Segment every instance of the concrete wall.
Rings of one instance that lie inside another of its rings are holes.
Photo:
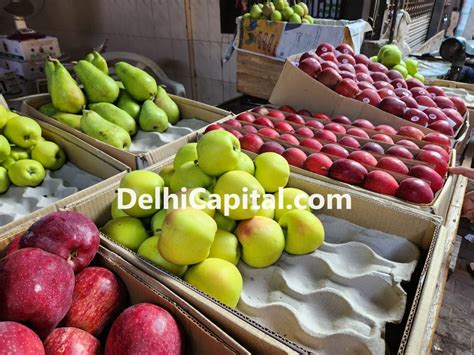
[[[228,63],[222,65],[221,58],[233,35],[220,34],[220,14],[219,0],[45,0],[45,5],[34,17],[27,20],[28,25],[38,31],[58,37],[61,49],[73,59],[79,59],[105,39],[109,39],[108,50],[113,51],[132,51],[146,56],[157,62],[171,78],[184,84],[189,97],[212,104],[218,104],[238,95],[235,90],[236,82],[236,64],[235,57]],[[0,32],[12,30],[12,19],[0,11]],[[190,20],[186,21],[185,7],[187,3],[190,10]],[[188,39],[187,23],[192,23],[191,33]],[[189,52],[190,45],[194,54],[194,61]]]

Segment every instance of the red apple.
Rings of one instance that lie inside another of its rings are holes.
[[[294,128],[288,123],[283,121],[280,121],[275,124],[274,128],[281,131],[293,133],[294,132]]]
[[[424,134],[420,129],[410,126],[403,126],[399,129],[398,134],[398,135],[406,137],[413,138],[417,140],[422,140],[425,135]]]
[[[464,121],[464,119],[462,115],[455,109],[451,108],[446,108],[442,110],[443,112],[448,118],[449,119],[454,122],[454,125],[455,129],[462,125]]]
[[[318,60],[314,58],[307,58],[300,62],[299,67],[300,71],[301,70],[310,76],[310,77],[315,78],[317,75],[321,70],[321,66]]]
[[[445,134],[449,136],[454,136],[454,132],[453,127],[449,122],[450,121],[439,120],[429,124],[428,128],[432,129],[438,132]]]
[[[344,64],[348,64],[352,65],[352,66],[356,64],[356,62],[354,58],[351,55],[347,54],[342,54],[337,57],[338,62]]]
[[[373,85],[377,90],[386,89],[390,89],[392,92],[391,96],[393,96],[397,95],[393,92],[394,88],[390,83],[383,81],[375,81]]]
[[[243,135],[243,134],[236,130],[226,130],[230,133],[233,134],[236,138],[240,139]]]
[[[444,181],[442,177],[434,170],[428,166],[420,165],[416,165],[411,168],[409,174],[414,177],[422,179],[430,182],[430,187],[434,194],[443,187]]]
[[[407,87],[405,80],[401,78],[397,78],[393,80],[389,83],[393,86],[394,89],[406,89],[408,92]]]
[[[441,145],[449,147],[451,142],[449,137],[443,134],[439,133],[428,133],[423,139],[424,141]]]
[[[371,76],[366,73],[360,72],[356,74],[356,77],[357,81],[362,82],[367,82],[371,84],[375,83],[374,82]]]
[[[313,51],[309,51],[302,54],[299,60],[299,64],[300,63],[306,59],[308,58],[312,58],[318,60],[320,60],[319,56],[314,52]]]
[[[242,112],[244,113],[240,113],[236,118],[238,120],[242,122],[246,122],[250,123],[254,122],[255,118],[256,117],[252,114],[248,112]]]
[[[402,174],[407,175],[409,171],[408,167],[399,159],[395,157],[391,156],[385,156],[380,159],[377,165],[377,169],[378,168],[398,173]]]
[[[444,157],[439,153],[435,151],[431,150],[421,150],[418,154],[416,158],[417,160],[429,163],[435,165],[434,169],[439,175],[443,177],[446,173],[448,168],[448,165]]]
[[[380,81],[387,82],[387,83],[391,81],[390,80],[387,75],[382,72],[373,72],[371,73],[370,74],[371,78],[376,82]]]
[[[389,155],[395,156],[401,158],[410,159],[411,161],[414,157],[412,153],[406,148],[403,146],[397,145],[395,145],[388,148],[387,153]]]
[[[345,134],[346,132],[346,130],[342,125],[335,122],[330,122],[323,127],[327,130],[328,130],[332,131],[336,133]]]
[[[273,128],[274,128],[274,124],[273,123],[269,118],[265,117],[259,117],[253,122],[256,125],[258,125]]]
[[[374,106],[378,106],[382,100],[378,93],[374,90],[370,89],[363,89],[360,93],[355,96],[355,99],[363,102],[367,104],[370,104]]]
[[[375,167],[377,164],[377,159],[370,153],[366,151],[358,150],[360,151],[354,151],[350,153],[348,157],[349,159],[354,160],[362,164]]]
[[[299,135],[304,137],[313,138],[314,136],[313,130],[311,128],[307,127],[299,127],[295,132],[296,135]]]
[[[61,321],[71,306],[74,287],[74,273],[70,264],[61,257],[38,248],[30,248],[26,247],[18,250],[0,260],[0,319],[27,323],[40,337],[46,337]],[[62,229],[57,228],[58,237],[61,237]],[[43,226],[45,232],[52,230],[47,226]],[[84,233],[89,233],[89,229],[86,227]],[[68,224],[73,229],[70,231],[74,233],[75,228]],[[54,225],[56,222],[51,220]]]
[[[368,190],[387,195],[391,196],[395,196],[397,191],[399,187],[398,183],[393,176],[386,172],[378,170],[375,170],[368,173],[363,184],[363,187]]]
[[[328,130],[323,129],[316,132],[315,133],[314,138],[316,138],[320,139],[324,141],[335,143],[337,142],[337,137],[333,132]]]
[[[309,120],[311,121],[307,121],[306,124],[307,127],[311,127],[317,129],[322,129],[324,128],[324,124],[320,121],[316,120]]]
[[[395,70],[389,70],[387,73],[388,78],[393,81],[397,79],[401,79],[405,85],[404,87],[406,88],[407,87],[404,79],[401,73]]]
[[[400,88],[396,87],[394,90],[395,94],[400,98],[401,98],[405,96],[412,97],[412,94],[408,89],[404,88]]]
[[[264,136],[271,138],[278,138],[280,135],[276,130],[269,127],[264,127],[258,131],[258,133]]]
[[[252,108],[252,112],[255,112],[256,113],[264,116],[268,114],[269,112],[268,108],[261,106],[259,107],[257,107],[253,109]]]
[[[246,125],[242,127],[243,129],[249,133],[255,133],[257,132],[257,128],[254,126],[250,125]]]
[[[377,92],[382,100],[387,97],[397,97],[397,96],[393,90],[386,87],[387,88],[384,88],[377,90]]]
[[[338,143],[342,145],[342,146],[346,146],[352,148],[358,149],[360,147],[360,143],[353,137],[349,136],[345,136],[341,138],[340,138]]]
[[[268,112],[269,113],[265,115],[268,116],[272,117],[276,119],[283,120],[285,119],[285,115],[282,111],[278,110],[272,110]]]
[[[354,57],[355,53],[353,49],[349,44],[345,43],[341,43],[340,45],[336,47],[336,50],[344,54],[347,54]]]
[[[354,128],[350,128],[347,130],[347,134],[350,135],[363,138],[369,139],[369,135],[363,129],[356,127],[352,127]]]
[[[288,105],[284,105],[282,106],[281,106],[277,109],[280,111],[291,113],[296,113],[296,110],[290,106]]]
[[[147,303],[141,303],[130,307],[120,314],[114,322],[107,337],[105,348],[105,355],[137,354],[180,354],[184,352],[184,339],[180,328],[176,321],[170,313],[161,307]]]
[[[447,163],[449,162],[450,156],[448,152],[445,149],[438,145],[432,144],[427,144],[421,148],[424,150],[432,150],[437,152],[441,154],[444,158]]]
[[[240,122],[238,120],[234,119],[230,119],[224,122],[224,123],[229,126],[231,126],[237,128],[241,128],[242,126]]]
[[[411,79],[407,79],[406,82],[409,90],[415,87],[419,87],[423,88],[425,87],[423,83],[422,83],[418,80],[414,78],[409,78]]]
[[[370,89],[374,91],[376,91],[375,87],[370,83],[366,81],[360,81],[357,83],[358,87],[361,91],[366,89]]]
[[[423,111],[427,116],[429,120],[429,124],[434,123],[432,122],[443,120],[441,121],[446,121],[449,119],[448,118],[444,112],[437,108],[433,107],[428,107],[423,110]]]
[[[407,106],[403,101],[395,97],[389,96],[382,99],[382,100],[377,107],[384,111],[392,114],[396,116],[403,117],[404,111],[406,110]]]
[[[397,133],[397,131],[392,127],[388,125],[383,125],[383,124],[375,127],[374,130],[378,131],[382,133],[392,135],[396,135]]]
[[[333,45],[329,43],[324,42],[319,45],[316,50],[316,54],[320,56],[321,54],[329,52],[334,52],[335,49]]]
[[[368,70],[367,66],[361,63],[359,63],[354,66],[354,68],[356,73],[362,73],[369,74],[369,70]]]
[[[356,185],[361,185],[365,178],[368,173],[366,168],[362,165],[356,161],[348,159],[340,159],[333,162],[333,163],[329,170],[329,176],[337,180]]]
[[[418,105],[427,107],[431,107],[436,108],[437,106],[435,102],[431,99],[431,97],[424,95],[420,95],[415,98],[415,102],[416,101]]]
[[[461,115],[464,116],[467,111],[467,107],[463,99],[458,97],[450,97],[450,99],[452,102],[454,106]]]
[[[341,95],[351,98],[353,98],[359,91],[359,89],[355,81],[351,79],[345,78],[340,81],[336,87],[335,91]]]
[[[302,109],[302,110],[297,111],[296,113],[301,116],[303,116],[312,117],[312,113],[310,111]]]
[[[423,88],[421,87],[414,87],[410,89],[410,93],[411,92],[413,97],[415,98],[419,96],[425,96],[430,97],[429,93]]]
[[[428,123],[429,120],[427,115],[422,111],[418,109],[412,108],[408,108],[405,112],[403,118],[408,121],[418,124],[424,127],[427,127]]]
[[[278,154],[281,155],[285,149],[280,143],[272,141],[267,141],[269,142],[265,142],[260,148],[258,152],[258,154],[261,154],[267,152],[273,152]]]
[[[378,154],[385,154],[384,149],[380,144],[373,142],[368,142],[361,147],[362,150],[372,152]]]
[[[401,182],[399,188],[397,192],[397,196],[402,199],[407,201],[419,204],[426,204],[430,203],[434,199],[434,195],[428,183],[423,180],[416,178],[407,178]]]
[[[286,116],[285,120],[291,122],[296,123],[302,125],[306,124],[305,123],[305,121],[300,115],[296,114],[288,114],[290,115]]]
[[[304,169],[320,175],[327,176],[329,169],[332,165],[332,160],[327,156],[323,154],[319,153],[314,153],[308,156],[305,161],[303,167]]]
[[[332,61],[326,61],[321,63],[321,70],[323,70],[329,68],[336,70],[338,73],[338,67],[336,63]]]
[[[320,58],[325,61],[330,61],[336,63],[338,63],[337,59],[334,53],[332,52],[328,52],[320,55]]]
[[[331,155],[336,156],[343,158],[347,158],[349,154],[349,152],[345,148],[340,145],[336,143],[330,143],[325,145],[321,148],[321,152]]]
[[[253,133],[248,133],[239,139],[240,143],[242,149],[257,153],[260,148],[263,144],[264,142],[261,137]]]
[[[279,139],[291,144],[295,145],[299,145],[299,141],[297,138],[290,134],[286,133],[280,135]]]
[[[413,98],[409,96],[404,96],[399,99],[404,102],[408,108],[417,108],[419,107],[417,101]]]
[[[295,166],[301,168],[307,158],[307,156],[301,149],[292,147],[285,150],[282,154],[283,157],[287,160],[290,165]]]
[[[436,103],[439,108],[444,109],[449,108],[453,108],[454,106],[453,102],[448,98],[443,96],[439,96],[434,98],[434,102]]]
[[[226,130],[218,124],[211,124],[209,125],[208,125],[204,133],[207,133],[214,130]]]
[[[0,323],[0,353],[6,355],[10,354],[27,355],[43,355],[46,353],[40,338],[30,329],[20,323],[8,321],[4,321]]]
[[[330,120],[330,116],[326,115],[328,114],[320,113],[314,113],[312,116],[317,119],[321,120],[325,120],[329,121]]]
[[[313,149],[317,151],[320,151],[322,147],[322,145],[318,140],[311,138],[305,138],[301,140],[300,145],[301,146],[302,146]]]
[[[21,247],[20,245],[21,235],[17,235],[7,246],[3,252],[3,256],[6,256],[16,251]],[[0,257],[1,259],[1,254]]]
[[[399,145],[415,149],[419,149],[419,146],[415,143],[409,140],[407,140],[403,139],[396,142],[397,145]]]
[[[361,118],[354,120],[355,121],[351,124],[355,127],[358,127],[370,130],[372,130],[375,128],[373,124],[369,121],[365,119],[360,119]]]
[[[93,221],[84,215],[78,212],[68,211],[58,211],[50,214],[40,219],[32,225],[22,237],[20,243],[22,247],[36,247],[44,250],[59,256],[66,260],[71,266],[75,273],[79,272],[87,266],[93,259],[98,249],[100,241],[100,234],[98,229]]]
[[[80,329],[69,327],[62,328],[55,328],[44,341],[44,347],[47,355],[78,354],[86,354],[97,355],[101,354],[101,346],[99,340],[92,335],[85,331]]]
[[[368,67],[367,66],[370,62],[370,60],[366,55],[362,54],[356,54],[355,53],[354,58],[357,64],[355,65],[364,65],[364,67]]]
[[[390,144],[394,144],[394,142],[391,137],[387,136],[389,135],[379,133],[372,136],[371,139],[375,140],[376,141],[384,142]]]
[[[332,120],[332,122],[348,125],[351,125],[352,123],[352,122],[347,116],[341,115],[336,115]]]
[[[354,74],[356,73],[354,66],[350,64],[344,63],[338,65],[338,69],[341,71],[345,71],[350,72]]]
[[[355,83],[356,79],[356,74],[352,73],[353,72],[344,71],[340,71],[339,73],[343,79],[348,79],[353,80],[357,88],[358,89],[357,83]]]
[[[383,64],[374,62],[370,62],[368,65],[368,67],[369,71],[373,72],[377,72],[388,73],[388,70]]]
[[[426,89],[430,94],[433,98],[439,96],[446,96],[444,91],[441,87],[435,86],[428,86],[430,87],[426,87]]]
[[[321,71],[318,76],[317,79],[319,81],[324,85],[332,89],[334,89],[337,85],[342,79],[342,78],[339,73],[335,70],[331,68],[326,68]]]

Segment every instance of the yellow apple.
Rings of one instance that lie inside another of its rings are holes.
[[[241,152],[239,140],[232,134],[223,130],[214,130],[207,133],[199,139],[196,147],[199,166],[204,173],[211,176],[218,176],[237,168]]]
[[[164,182],[164,186],[170,187],[171,178],[173,175],[175,171],[173,165],[169,165],[164,167],[159,171],[159,174],[162,178]]]
[[[236,221],[225,216],[218,211],[216,211],[214,217],[213,217],[217,224],[218,228],[228,232],[232,232],[235,230],[237,222]]]
[[[255,173],[255,167],[254,163],[250,157],[246,154],[245,153],[241,153],[239,159],[238,165],[236,169],[237,170],[245,171],[246,172],[252,175],[256,174]]]
[[[208,205],[210,197],[210,192],[202,188],[195,188],[193,189],[189,189],[185,192],[179,192],[175,194],[176,198],[170,197],[168,208],[168,212],[171,211],[184,208],[195,208],[200,210],[213,217],[216,211],[214,207]],[[191,200],[194,201],[194,207],[191,203]]]
[[[102,228],[102,232],[106,235],[111,239],[124,246],[136,252],[139,247],[148,237],[147,232],[141,220],[137,218],[131,217],[118,217],[120,218],[115,218],[107,222],[106,225]]]
[[[161,233],[162,228],[164,220],[168,211],[164,209],[163,209],[154,214],[151,220],[151,227],[152,231],[154,234]]]
[[[217,258],[229,261],[236,266],[240,258],[240,248],[239,243],[237,237],[233,234],[229,232],[222,230],[218,229],[215,235],[213,243],[210,250],[209,258]]]
[[[267,152],[257,156],[255,159],[255,176],[261,184],[266,192],[272,193],[278,191],[278,188],[282,188],[287,185],[290,174],[290,168],[286,159],[282,156],[273,152]]]
[[[197,143],[188,143],[183,146],[178,150],[174,159],[173,164],[174,168],[176,169],[184,163],[197,160]]]
[[[118,200],[117,196],[115,196],[112,202],[111,209],[111,214],[112,218],[125,217],[129,217],[129,215],[122,210],[118,208]]]
[[[311,253],[323,244],[325,234],[324,227],[320,220],[312,213],[306,210],[300,210],[292,210],[286,213],[279,219],[279,223],[286,237],[285,251],[291,254],[299,255]]]
[[[278,221],[283,214],[289,211],[294,209],[298,209],[298,205],[303,209],[308,210],[310,209],[309,202],[309,195],[305,192],[299,189],[295,188],[284,188],[281,195],[279,191],[274,194],[275,198],[275,220]]]

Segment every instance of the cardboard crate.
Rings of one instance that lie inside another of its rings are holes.
[[[420,211],[415,208],[394,204],[383,199],[348,188],[321,181],[316,184],[312,179],[292,173],[288,186],[302,189],[309,193],[319,193],[325,196],[329,194],[349,194],[352,199],[352,210],[340,210],[324,209],[319,212],[349,221],[363,227],[393,234],[404,238],[416,244],[426,256],[425,261],[419,265],[422,270],[413,293],[413,302],[405,309],[405,318],[409,319],[403,329],[399,349],[400,353],[404,353],[408,347],[416,352],[407,352],[407,354],[419,353],[420,347],[416,340],[419,335],[411,333],[412,326],[422,327],[425,323],[421,315],[420,321],[417,312],[419,304],[430,304],[432,295],[423,291],[433,280],[426,277],[431,265],[434,246],[444,243],[437,241],[445,232],[441,226],[441,218]],[[238,311],[228,308],[207,295],[197,290],[180,279],[158,268],[140,257],[132,251],[123,247],[105,236],[102,236],[102,244],[152,276],[195,306],[233,337],[252,352],[264,352],[281,353],[282,346],[297,351],[302,351],[297,345],[268,329],[261,326]],[[119,176],[109,180],[109,186],[96,192],[91,196],[75,202],[65,208],[85,213],[101,227],[110,219],[110,207],[120,180]],[[148,169],[157,172],[173,160],[169,159]],[[432,273],[436,276],[436,269]]]
[[[122,162],[133,170],[140,169],[153,164],[165,158],[175,154],[178,148],[195,138],[198,131],[195,131],[178,139],[173,142],[163,145],[147,152],[139,153],[133,153],[122,150],[95,139],[82,132],[64,124],[40,112],[38,108],[44,104],[50,102],[50,98],[48,94],[43,94],[23,100],[22,110],[26,115],[48,123],[61,129],[79,138],[83,141],[97,148],[118,160]],[[170,95],[180,108],[181,114],[184,119],[194,117],[210,123],[230,115],[232,113],[206,104],[177,96]]]
[[[10,39],[6,36],[0,36],[0,54],[5,57],[28,61],[37,60],[43,60],[50,56],[55,58],[61,55],[57,38],[48,36],[37,39],[31,39],[22,41]]]
[[[187,302],[171,291],[165,286],[157,282],[152,278],[129,263],[119,256],[101,246],[92,263],[96,266],[104,267],[114,272],[123,282],[128,292],[130,305],[141,303],[151,303],[162,307],[171,313],[183,330],[185,342],[186,353],[221,354],[250,354],[250,353]],[[15,226],[13,230],[0,234],[0,257],[5,248],[15,237],[19,233],[24,233],[32,223],[32,221]]]

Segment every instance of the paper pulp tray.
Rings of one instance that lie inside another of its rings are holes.
[[[22,111],[27,115],[55,126],[77,137],[122,162],[133,170],[140,169],[153,164],[175,153],[180,146],[195,138],[197,133],[194,131],[178,138],[173,141],[148,151],[135,153],[130,152],[119,149],[91,137],[82,132],[64,124],[40,112],[38,108],[44,104],[50,102],[50,98],[48,94],[44,94],[24,100],[22,107]],[[172,99],[176,102],[180,109],[183,119],[194,118],[204,121],[202,125],[203,126],[232,114],[227,111],[205,104],[178,96],[170,95]]]
[[[352,198],[352,210],[322,209],[316,215],[325,215],[324,220],[336,218],[357,226],[350,227],[367,232],[368,229],[373,236],[392,234],[399,241],[417,246],[420,253],[416,267],[410,282],[401,283],[407,293],[404,317],[400,325],[391,324],[384,328],[386,340],[391,350],[403,353],[414,335],[410,335],[411,328],[416,317],[417,307],[427,283],[426,274],[431,262],[432,250],[440,232],[441,221],[439,217],[422,212],[417,209],[390,203],[383,199],[367,195],[355,190],[321,181],[315,184],[314,180],[292,173],[289,186],[299,188],[309,193],[319,193],[325,196],[329,194],[349,194]],[[283,332],[277,333],[273,329],[262,326],[262,320],[255,316],[228,308],[212,298],[195,289],[180,279],[163,271],[141,258],[136,254],[102,235],[102,245],[120,255],[136,266],[142,269],[177,293],[201,311],[252,352],[264,353],[283,353],[292,350],[299,352],[308,350],[307,346],[298,339],[290,341]],[[109,186],[73,203],[65,208],[83,213],[91,217],[100,227],[110,219],[110,207],[120,180],[118,176],[109,180]],[[335,248],[344,248],[357,259],[359,255],[373,255],[369,259],[373,261],[380,260],[380,254],[390,258],[396,254],[405,259],[404,253],[396,252],[382,243],[380,247],[360,246],[358,240],[350,241],[350,234],[347,240]],[[321,340],[321,345],[329,344],[342,352],[352,352],[357,350],[361,353],[368,353],[368,348],[353,340],[351,336],[334,336]],[[170,163],[170,159],[148,169],[155,171]],[[267,317],[277,317],[282,313],[267,310]],[[277,324],[285,326],[289,318],[283,316]],[[352,308],[342,300],[342,309]],[[320,251],[324,252],[332,248],[329,244]],[[303,305],[321,304],[315,300]],[[308,340],[314,343],[316,338],[310,336]],[[374,267],[363,263],[369,270]],[[350,266],[345,268],[345,272],[352,270]],[[320,269],[316,266],[311,270],[316,271]],[[335,324],[342,319],[337,317]],[[354,299],[348,303],[354,305]],[[299,279],[299,274],[292,277]],[[243,272],[245,278],[249,273]]]
[[[129,305],[140,303],[151,303],[164,308],[172,314],[183,330],[185,342],[185,353],[190,354],[200,353],[207,354],[249,354],[249,352],[188,303],[166,287],[132,265],[116,254],[101,246],[91,265],[104,267],[114,272],[123,282],[127,289],[129,297]],[[18,233],[24,233],[32,222],[24,224],[13,233],[9,231],[0,235],[0,257],[2,256],[2,252]]]

